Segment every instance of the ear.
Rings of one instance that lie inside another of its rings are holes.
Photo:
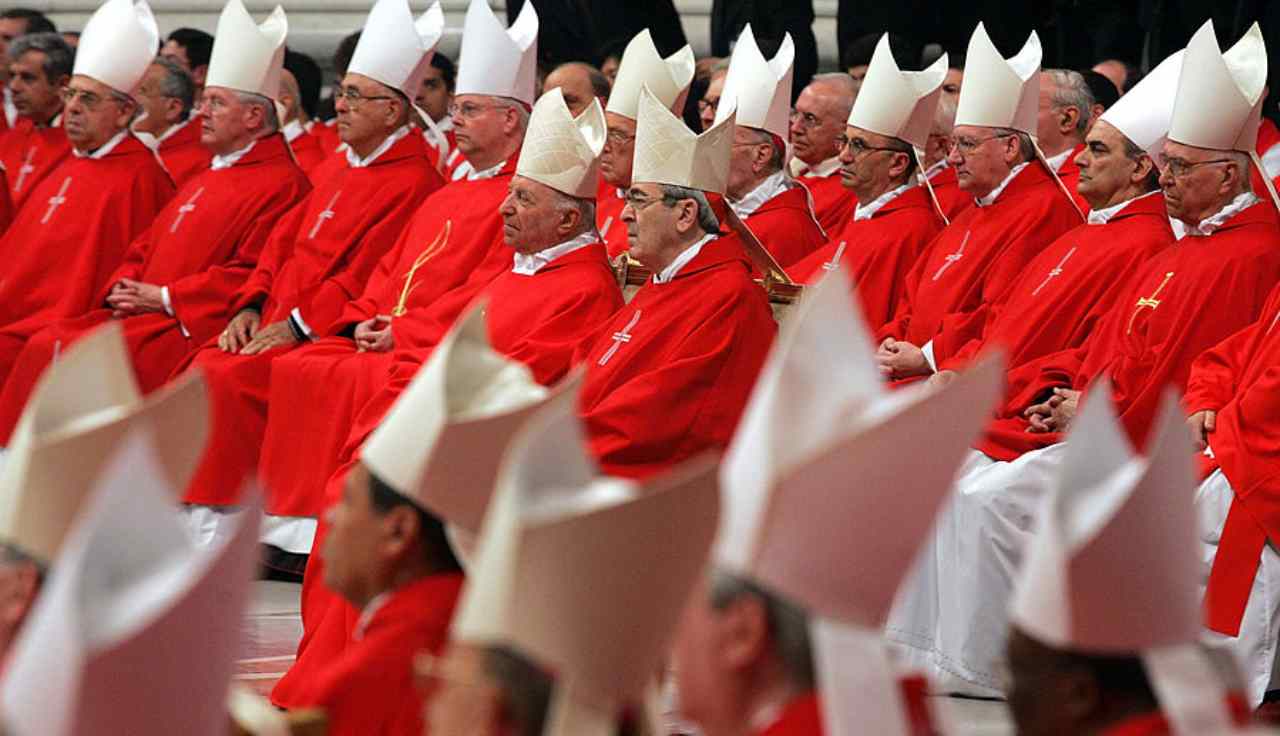
[[[756,147],[752,167],[754,172],[758,174],[766,168],[773,154],[773,143],[769,143],[761,144]]]
[[[117,117],[116,122],[117,127],[122,129],[127,128],[134,118],[138,108],[136,102],[131,101],[120,105],[120,113]]]
[[[567,233],[572,232],[578,229],[581,223],[581,212],[575,207],[560,211],[560,221],[558,226],[558,230],[563,233]]]
[[[166,98],[165,110],[166,120],[173,122],[179,121],[182,116],[182,101],[171,98]]]
[[[769,645],[769,629],[766,610],[763,602],[754,596],[746,595],[735,600],[718,613],[722,620],[722,632],[720,654],[724,667],[733,670],[745,670],[751,668],[766,652]]]
[[[1155,164],[1149,155],[1143,154],[1134,164],[1134,170],[1130,177],[1132,183],[1140,183],[1145,181],[1148,177],[1156,168]]]
[[[1080,118],[1081,111],[1077,107],[1071,106],[1067,106],[1062,108],[1059,126],[1060,132],[1066,135],[1071,135],[1075,130]]]
[[[503,110],[505,115],[503,128],[505,133],[510,136],[515,134],[519,125],[519,118],[518,114],[514,108],[508,107]]]
[[[899,152],[895,152],[889,168],[889,175],[895,179],[905,173],[910,163],[910,159],[913,154]]]
[[[389,559],[401,559],[412,550],[421,535],[420,521],[417,513],[408,506],[402,504],[393,508],[385,514],[383,521],[384,540],[383,549],[384,556]]]
[[[1236,190],[1240,187],[1242,182],[1247,185],[1249,182],[1249,172],[1246,166],[1243,170],[1237,161],[1232,160],[1227,163],[1223,170],[1223,181],[1220,187],[1221,193],[1225,194]]]

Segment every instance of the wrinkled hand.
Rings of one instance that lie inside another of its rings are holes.
[[[921,348],[904,341],[897,341],[892,338],[886,338],[877,351],[877,359],[882,375],[895,379],[900,379],[915,376],[925,376],[933,372]]]
[[[1216,410],[1203,410],[1188,416],[1187,423],[1191,431],[1194,443],[1198,452],[1203,452],[1208,446],[1208,435],[1216,430]]]
[[[942,370],[930,376],[927,380],[926,384],[932,388],[937,389],[947,385],[958,377],[958,372],[951,370]]]
[[[141,282],[126,278],[119,281],[112,289],[106,300],[113,311],[113,317],[121,318],[133,315],[157,312],[164,312],[164,305],[161,287],[156,285]]]
[[[229,353],[238,353],[243,346],[247,345],[257,332],[260,324],[261,316],[256,310],[246,309],[236,314],[229,323],[226,329],[219,335],[218,344],[220,349]]]
[[[354,332],[354,338],[359,352],[388,352],[394,348],[394,340],[391,328],[391,317],[387,315],[379,315],[356,325]]]
[[[1063,432],[1068,429],[1076,413],[1081,392],[1060,387],[1054,389],[1053,395],[1045,402],[1031,406],[1023,414],[1031,421],[1027,432],[1036,433]]]
[[[251,341],[238,352],[243,355],[255,355],[279,347],[296,345],[298,341],[289,327],[287,320],[281,320],[258,330]]]

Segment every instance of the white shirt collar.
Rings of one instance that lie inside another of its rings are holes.
[[[947,159],[943,158],[928,168],[925,172],[925,178],[931,180],[948,167]]]
[[[393,132],[373,151],[365,159],[360,159],[349,146],[346,150],[345,154],[350,168],[362,168],[371,165],[397,142],[410,133],[410,127],[406,125]]]
[[[979,198],[975,198],[975,204],[979,207],[991,206],[999,196],[1022,170],[1026,168],[1030,162],[1025,162],[1014,167],[1008,176],[995,188],[986,195]]]
[[[713,233],[706,235],[701,239],[690,246],[681,253],[665,268],[659,273],[654,275],[652,279],[654,283],[661,284],[667,283],[677,276],[680,270],[698,255],[700,251],[707,243],[716,238],[718,234]]]
[[[363,638],[369,625],[376,614],[389,600],[391,596],[391,592],[383,592],[372,598],[362,611],[357,621],[352,635],[353,639],[358,640]]]
[[[492,178],[498,174],[506,164],[505,160],[487,169],[476,171],[469,161],[465,161],[458,166],[453,177],[453,180],[464,178],[468,181],[473,181]]]
[[[18,116],[18,111],[12,99],[12,92],[6,84],[3,93],[3,105],[4,113],[7,123],[11,127],[15,124]]]
[[[1099,225],[1108,223],[1112,218],[1131,203],[1144,198],[1158,194],[1162,196],[1162,192],[1158,190],[1129,199],[1117,204],[1099,210],[1091,209],[1087,216],[1086,223],[1092,225]]]
[[[127,128],[120,131],[102,146],[90,153],[83,153],[72,146],[72,153],[76,158],[100,159],[106,156],[131,133]]]
[[[285,138],[287,143],[291,143],[306,131],[300,120],[294,119],[285,125],[281,131]]]
[[[192,117],[171,126],[158,137],[150,133],[144,132],[134,131],[134,135],[146,146],[154,152],[157,151],[162,143],[190,124]]]
[[[1051,157],[1046,157],[1046,162],[1054,173],[1058,173],[1067,160],[1074,152],[1076,148],[1072,147],[1061,153]]]
[[[441,142],[436,135],[436,131],[442,134],[454,129],[451,116],[446,115],[443,119],[438,121],[433,119],[432,122],[435,126],[435,131],[428,127],[423,127],[424,138],[430,143],[437,146]]]
[[[864,205],[859,203],[856,207],[853,218],[854,222],[869,219],[877,212],[893,200],[916,184],[913,182],[909,182],[884,193],[874,200]]]
[[[836,156],[821,162],[815,166],[810,167],[807,163],[797,158],[791,159],[791,172],[793,176],[808,178],[818,178],[830,176],[841,168],[841,160]]]
[[[789,183],[784,171],[778,171],[766,178],[749,193],[736,202],[731,203],[732,208],[739,218],[744,219],[752,214],[768,201],[787,190]]]
[[[242,149],[225,155],[215,155],[212,159],[210,166],[212,170],[221,170],[229,168],[234,165],[256,145],[258,139],[255,139]]]
[[[558,258],[599,241],[599,235],[592,229],[562,243],[531,254],[515,253],[512,272],[522,275],[531,276]]]
[[[1186,236],[1203,237],[1211,235],[1230,219],[1246,209],[1260,202],[1259,198],[1251,192],[1243,192],[1216,213],[1200,221],[1199,225],[1186,227]]]

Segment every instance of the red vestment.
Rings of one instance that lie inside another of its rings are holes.
[[[1104,224],[1082,224],[1065,233],[1037,255],[1021,273],[1015,286],[997,302],[985,304],[967,315],[945,320],[941,330],[933,339],[933,353],[938,369],[959,369],[982,349],[998,346],[1004,351],[1006,364],[1010,369],[1049,353],[1079,347],[1109,312],[1136,272],[1146,261],[1175,242],[1162,193],[1153,192],[1129,203]]]
[[[1023,410],[1047,397],[1055,386],[1084,391],[1098,376],[1109,378],[1116,411],[1136,448],[1143,446],[1164,391],[1170,386],[1184,392],[1194,358],[1233,333],[1251,324],[1258,316],[1271,289],[1280,278],[1280,233],[1274,209],[1264,201],[1233,216],[1208,237],[1188,236],[1148,261],[1131,281],[1105,319],[1080,348],[1050,354],[1016,367],[1008,376],[1012,391],[976,448],[996,460],[1006,461],[1062,440],[1059,433],[1029,433]]]
[[[316,181],[313,176],[317,169],[331,154],[324,149],[321,139],[313,135],[300,126],[298,130],[300,131],[288,144],[298,165],[311,180],[314,185]]]
[[[439,174],[426,165],[424,145],[419,136],[407,135],[366,167],[345,166],[323,182],[276,224],[252,274],[231,301],[230,314],[254,305],[261,309],[263,326],[287,319],[295,311],[315,335],[323,335],[348,300],[360,294],[380,259],[391,249],[415,211],[440,185]],[[209,383],[213,411],[212,434],[205,454],[184,500],[205,505],[229,505],[237,502],[240,480],[256,467],[265,420],[271,361],[289,348],[277,348],[252,356],[224,353],[214,338],[177,369],[200,364]]]
[[[159,144],[156,153],[178,189],[182,189],[189,180],[209,167],[213,155],[201,142],[201,119],[194,116]]]
[[[878,330],[876,342],[892,337],[921,347],[934,338],[947,315],[970,312],[1002,296],[1028,262],[1053,240],[1082,221],[1080,217],[1044,167],[1032,161],[1020,171],[990,205],[969,207],[941,231],[912,268],[893,319]]]
[[[824,733],[820,701],[816,693],[811,692],[792,700],[787,704],[774,722],[759,732],[757,736],[820,736]]]
[[[1214,456],[1205,460],[1209,470],[1220,467],[1235,494],[1209,580],[1206,596],[1207,626],[1230,636],[1238,636],[1241,619],[1267,539],[1280,540],[1280,422],[1280,299],[1280,286],[1273,290],[1257,321],[1201,354],[1192,365],[1184,401],[1187,414],[1208,410],[1217,412],[1215,429],[1208,437]]]
[[[313,121],[306,126],[307,132],[317,139],[323,151],[327,154],[331,154],[337,152],[342,143],[336,124],[336,118],[326,121]]]
[[[857,197],[842,185],[841,171],[837,170],[827,176],[799,176],[795,180],[805,187],[811,196],[814,214],[821,228],[829,234],[836,232],[851,219],[858,202]]]
[[[0,444],[6,443],[36,382],[53,355],[96,327],[112,319],[112,310],[104,304],[111,287],[125,277],[168,289],[173,316],[160,312],[130,316],[121,321],[139,383],[145,393],[159,387],[188,353],[218,335],[232,315],[227,311],[231,298],[251,272],[272,227],[310,188],[291,158],[279,134],[258,140],[252,149],[231,167],[217,171],[207,168],[195,176],[156,217],[152,225],[131,244],[121,266],[112,275],[89,313],[53,323],[33,336],[23,348],[0,396]]]
[[[0,240],[0,380],[6,380],[23,345],[31,336],[56,320],[82,315],[97,305],[132,240],[140,234],[173,195],[173,185],[149,149],[128,133],[101,158],[69,156],[34,188],[28,201]]]
[[[940,208],[949,221],[954,221],[963,211],[974,206],[974,198],[967,192],[959,188],[957,175],[954,168],[947,165],[931,177],[929,181]]]
[[[0,168],[0,235],[6,230],[12,221],[14,213],[5,172]]]
[[[789,268],[823,245],[828,238],[815,219],[809,204],[807,190],[800,186],[792,186],[765,202],[743,220],[755,236],[784,270]]]
[[[429,135],[429,130],[424,128],[423,135],[428,147],[428,157],[432,166],[442,171],[447,180],[452,172],[452,168],[440,162],[441,149]],[[450,124],[444,134],[448,152],[450,156],[457,152],[456,133]],[[459,156],[453,158],[454,166],[463,159]]]
[[[1062,182],[1081,212],[1086,215],[1091,210],[1091,205],[1078,192],[1078,184],[1081,173],[1075,159],[1086,147],[1082,144],[1071,150],[1063,164],[1058,169],[1058,177]]]
[[[38,127],[27,117],[19,117],[15,125],[0,138],[0,163],[4,168],[8,178],[10,199],[15,212],[25,203],[27,198],[51,171],[71,155],[71,147],[61,123],[60,114],[51,125]]]
[[[621,213],[626,204],[625,192],[602,180],[597,194],[596,213],[596,223],[602,240],[606,246],[609,258],[615,258],[629,249],[627,225],[621,218]]]
[[[330,736],[421,736],[424,732],[422,695],[415,684],[413,661],[420,651],[440,655],[448,639],[450,622],[465,579],[459,572],[425,576],[385,595],[385,599],[375,604],[362,628],[353,635],[345,651],[327,662],[300,685],[298,696],[291,708],[317,707],[325,711]]]
[[[942,223],[924,187],[916,185],[906,190],[878,210],[869,218],[857,222],[850,216],[832,236],[830,242],[789,269],[788,274],[796,281],[810,284],[815,283],[831,270],[842,264],[851,279],[868,326],[885,324],[895,311],[909,271],[942,227]]]
[[[627,306],[619,310],[594,337],[583,343],[576,359],[588,367],[579,404],[592,450],[606,474],[642,479],[710,450],[723,450],[732,435],[777,329],[765,293],[751,278],[751,266],[737,237],[727,236],[712,240],[667,283],[646,282]]]

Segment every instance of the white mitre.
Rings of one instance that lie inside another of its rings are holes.
[[[727,110],[723,117],[706,131],[696,134],[645,88],[641,93],[634,152],[632,181],[680,186],[723,195],[727,186],[730,155],[736,118],[730,104],[722,103],[718,114]]]
[[[695,59],[691,47],[687,45],[665,59],[660,56],[652,40],[650,32],[647,28],[636,35],[624,50],[609,97],[606,112],[618,114],[633,120],[637,119],[641,92],[645,87],[670,109],[690,86],[695,72]]]
[[[436,47],[444,31],[445,19],[439,0],[435,1],[415,22],[407,0],[377,0],[367,19],[348,68],[348,72],[362,75],[399,91],[412,103],[418,95]]]
[[[585,110],[574,119],[564,101],[562,90],[557,88],[543,94],[534,105],[517,165],[516,174],[546,185],[572,197],[595,200],[599,185],[599,156],[604,146],[607,130],[603,112],[597,99],[593,99]]]
[[[489,6],[487,0],[471,0],[465,17],[461,53],[454,95],[473,94],[511,98],[531,105],[534,101],[537,70],[537,40],[539,21],[532,2],[526,2],[511,28],[504,28]]]
[[[997,49],[986,32],[984,24],[980,21],[969,42],[965,63],[964,76],[965,83],[961,89],[955,121],[956,126],[977,126],[1014,129],[1035,137],[1037,133],[1037,123],[1039,104],[1039,78],[1042,50],[1038,35],[1033,30],[1019,53],[1006,60]]]
[[[1145,150],[1154,158],[1160,153],[1169,134],[1179,82],[1183,67],[1185,51],[1178,51],[1164,60],[1106,111],[1099,119],[1113,126],[1134,144]]]
[[[100,82],[123,94],[131,94],[153,61],[159,46],[160,34],[152,11],[146,0],[107,0],[90,18],[83,30],[75,56],[73,75],[83,75]]]
[[[205,83],[205,87],[222,87],[274,99],[279,95],[288,24],[283,7],[278,5],[260,25],[255,22],[241,0],[229,0],[220,15]]]
[[[736,124],[766,131],[784,142],[789,141],[792,84],[795,52],[793,42],[789,33],[785,35],[778,51],[772,59],[765,59],[756,41],[750,24],[747,24],[734,47],[715,120],[717,125],[736,112]]]

